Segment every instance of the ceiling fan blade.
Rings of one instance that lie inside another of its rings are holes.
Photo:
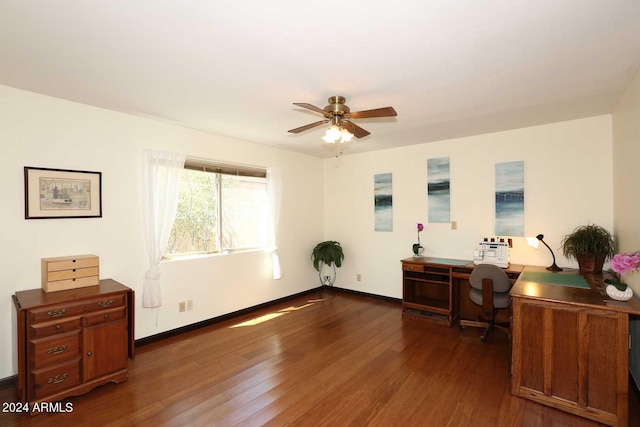
[[[287,132],[294,133],[299,133],[317,126],[328,123],[331,120],[326,119],[303,126],[293,129],[292,129]]]
[[[343,121],[342,123],[342,127],[349,131],[351,133],[357,138],[361,138],[366,136],[370,134],[371,133],[351,122],[347,121]]]
[[[365,118],[386,117],[397,116],[397,113],[393,107],[386,107],[374,109],[355,112],[351,112],[350,115],[351,118]]]
[[[320,108],[310,104],[306,103],[293,103],[293,105],[294,105],[308,109],[321,114],[327,116],[327,112]]]

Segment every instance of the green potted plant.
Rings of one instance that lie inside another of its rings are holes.
[[[331,286],[335,283],[336,275],[336,267],[341,267],[344,256],[340,243],[336,241],[325,241],[316,245],[312,252],[312,259],[314,267],[318,272],[321,284],[325,286]],[[333,275],[328,275],[322,276],[322,264],[326,264],[328,266],[333,268]]]
[[[564,256],[568,258],[577,260],[581,271],[600,273],[604,262],[609,259],[615,254],[616,244],[614,237],[609,231],[600,226],[592,224],[576,227],[572,233],[564,236],[561,243]]]

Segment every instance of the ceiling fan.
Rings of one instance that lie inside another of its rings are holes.
[[[329,104],[322,109],[313,105],[306,103],[293,103],[294,105],[305,108],[323,115],[326,119],[289,130],[290,133],[299,133],[307,130],[330,122],[331,126],[323,139],[327,142],[333,143],[342,137],[341,142],[346,142],[350,140],[352,135],[358,138],[366,137],[370,132],[353,123],[351,119],[370,118],[387,117],[398,116],[393,107],[386,107],[355,112],[350,112],[350,108],[345,104],[346,98],[342,96],[333,96],[328,99]]]

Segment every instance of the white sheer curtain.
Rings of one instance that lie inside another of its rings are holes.
[[[267,210],[267,222],[268,226],[267,241],[267,246],[271,253],[272,257],[272,262],[273,278],[277,280],[283,276],[283,272],[279,259],[277,241],[276,242],[281,207],[282,191],[282,169],[277,167],[268,167],[266,174]]]
[[[176,214],[182,173],[186,155],[175,153],[151,150],[144,150],[143,154],[142,177],[143,223],[149,264],[149,268],[145,275],[142,300],[143,307],[150,308],[156,308],[161,306],[161,295],[159,283],[160,274],[159,265],[167,245]]]

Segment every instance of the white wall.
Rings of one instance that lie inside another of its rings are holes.
[[[0,379],[16,374],[12,362],[16,349],[6,344],[13,334],[11,296],[15,291],[40,287],[40,258],[91,253],[100,256],[100,277],[116,279],[136,291],[136,338],[145,337],[303,291],[318,286],[317,277],[309,258],[312,247],[322,239],[323,205],[321,189],[323,184],[323,161],[319,159],[234,139],[213,135],[165,123],[119,113],[0,86],[0,186],[1,190],[0,231],[0,336],[4,345],[0,346]],[[141,156],[144,147],[183,152],[193,156],[260,166],[281,166],[284,173],[283,204],[279,234],[280,255],[285,274],[283,279],[276,281],[271,278],[270,256],[262,251],[163,263],[161,282],[164,304],[159,310],[141,308],[142,284],[147,261],[143,239],[140,188]],[[103,218],[76,219],[24,220],[23,166],[101,171],[103,179]],[[178,301],[193,299],[194,311],[178,313]]]
[[[471,259],[473,250],[479,240],[494,233],[495,163],[524,160],[525,174],[525,235],[532,236],[543,233],[548,244],[553,248],[560,266],[577,267],[575,261],[568,261],[561,255],[560,240],[577,226],[592,222],[613,231],[611,117],[607,115],[566,122],[393,149],[330,159],[325,162],[325,238],[342,242],[345,254],[343,266],[339,270],[336,286],[397,298],[401,297],[401,259],[412,256],[411,245],[416,242],[416,222],[426,224],[420,238],[427,256]],[[427,158],[450,157],[451,189],[451,219],[457,222],[458,230],[452,230],[448,224],[429,224],[427,218],[426,175]],[[373,175],[379,173],[393,173],[393,232],[374,232]],[[533,265],[551,265],[551,255],[543,245],[537,250],[527,245],[523,236],[515,239],[510,262]],[[362,274],[362,282],[355,281],[357,273]]]
[[[628,252],[640,250],[640,199],[638,195],[640,191],[640,171],[638,167],[638,159],[640,159],[640,72],[638,72],[630,86],[620,100],[613,114],[613,144],[615,232],[619,239],[619,252]],[[634,273],[625,277],[625,281],[631,286],[637,296],[640,295],[640,273]]]

